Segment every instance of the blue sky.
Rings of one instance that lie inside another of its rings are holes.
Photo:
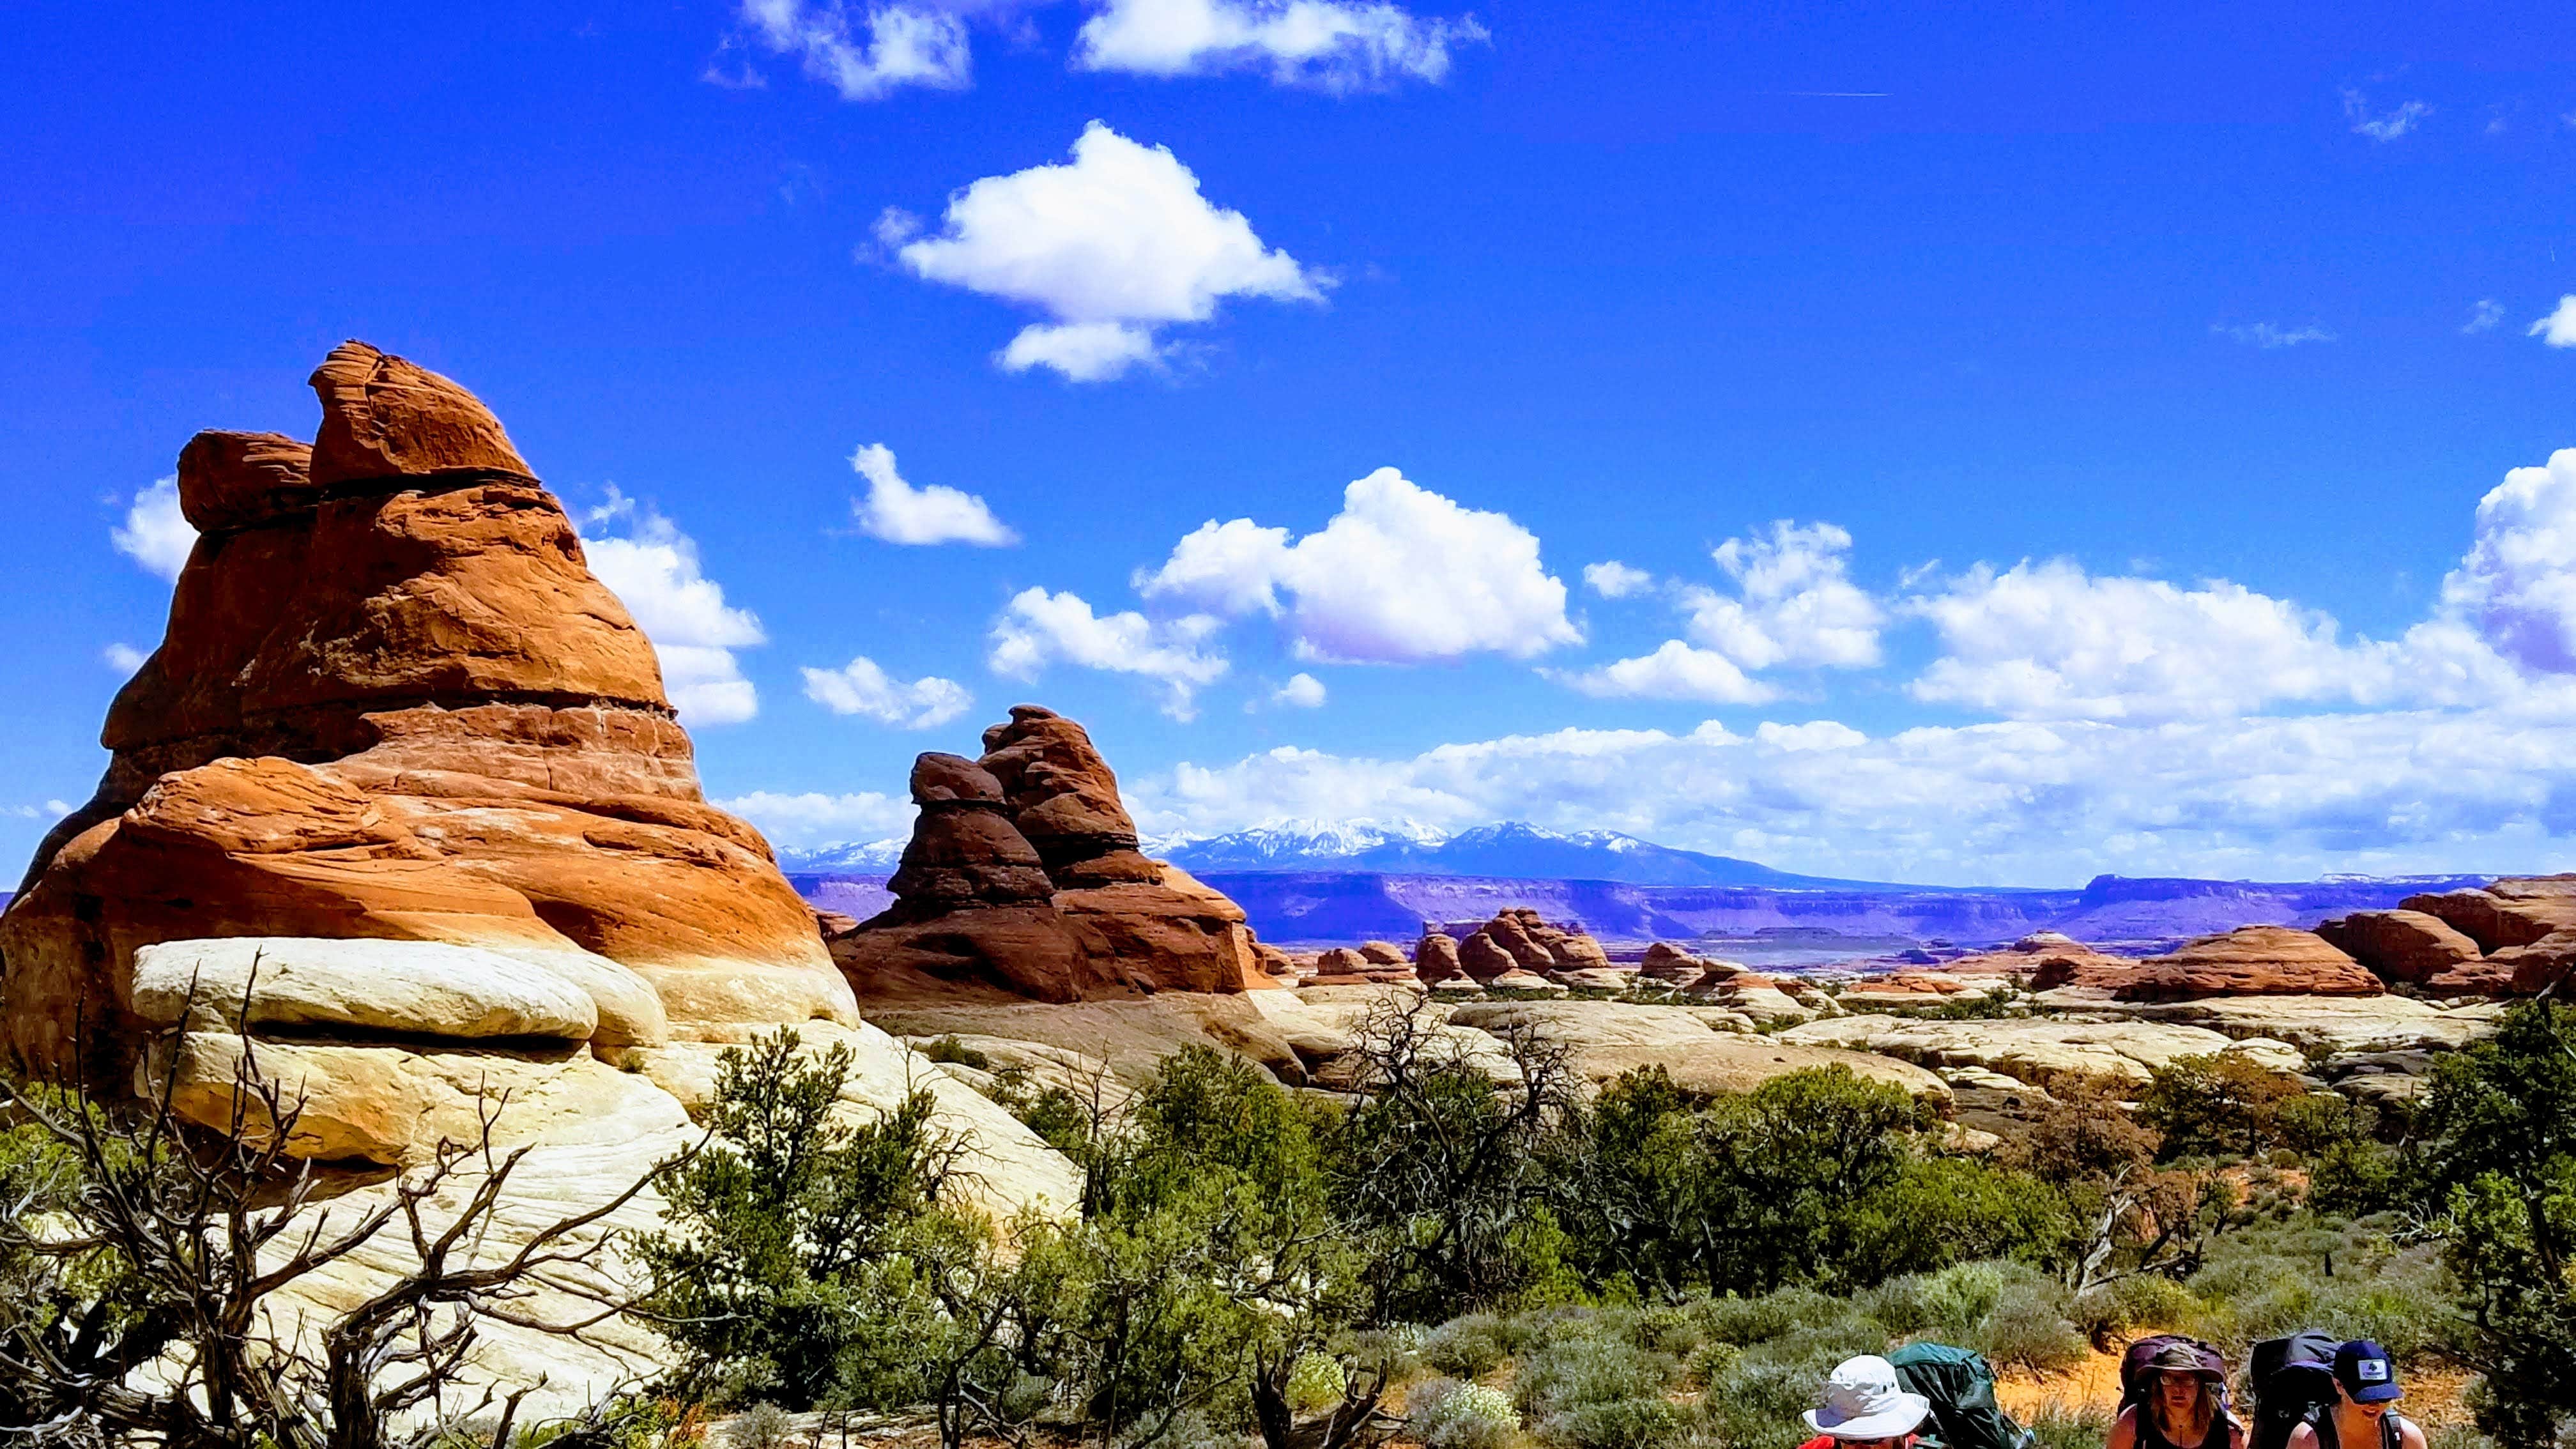
[[[2576,452],[2576,242],[2576,14],[2563,6],[1478,6],[1171,0],[760,2],[636,7],[268,7],[211,24],[202,9],[36,5],[0,63],[0,447],[11,527],[0,531],[0,853],[17,858],[98,776],[97,725],[131,655],[158,642],[174,535],[152,492],[198,427],[312,429],[304,373],[340,338],[361,336],[475,387],[583,523],[597,564],[662,645],[710,789],[791,845],[899,833],[909,755],[963,749],[1012,701],[1042,700],[1092,725],[1150,829],[1216,831],[1286,817],[1599,825],[1806,872],[1964,883],[2063,884],[2105,870],[2230,876],[2561,867],[2576,829]]]

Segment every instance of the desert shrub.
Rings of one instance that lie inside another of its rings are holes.
[[[1889,1183],[1853,1204],[1850,1247],[1831,1277],[1850,1286],[1866,1285],[1899,1273],[1931,1271],[1964,1260],[2010,1257],[2053,1262],[2068,1254],[2079,1227],[2062,1192],[2033,1176],[1962,1157],[1908,1160]]]
[[[2097,1449],[2107,1441],[2113,1422],[2110,1414],[2098,1408],[2074,1408],[2052,1402],[2030,1419],[2026,1426],[2036,1437],[2036,1449]]]
[[[978,1071],[989,1071],[993,1068],[990,1057],[979,1050],[965,1046],[955,1034],[950,1033],[914,1049],[933,1063],[961,1065]]]
[[[1424,1377],[1428,1366],[1424,1356],[1432,1331],[1418,1324],[1399,1324],[1384,1328],[1346,1329],[1332,1338],[1331,1350],[1349,1363],[1352,1370],[1377,1376],[1392,1384],[1406,1384]]]
[[[1551,1193],[1571,1233],[1574,1260],[1594,1284],[1631,1283],[1643,1297],[1766,1292],[1797,1282],[1863,1287],[1899,1273],[1931,1271],[1964,1258],[2024,1256],[2042,1260],[2062,1256],[2075,1228],[2062,1195],[2034,1176],[1965,1159],[1924,1156],[1918,1146],[1925,1110],[1902,1090],[1837,1067],[1788,1073],[1747,1092],[1701,1098],[1685,1093],[1659,1068],[1629,1072],[1571,1119]]]
[[[2418,1126],[2427,1139],[2422,1191],[2446,1246],[2445,1262],[2462,1286],[2467,1320],[2452,1348],[2486,1377],[2475,1404],[2480,1427],[2501,1442],[2518,1446],[2544,1443],[2576,1433],[2576,1010],[2542,998],[2509,1010],[2494,1037],[2439,1060]]]
[[[2116,1340],[2134,1338],[2151,1331],[2184,1328],[2196,1322],[2199,1310],[2195,1298],[2179,1283],[2158,1273],[2126,1277],[2090,1291],[2075,1301],[2070,1315],[2077,1328],[2096,1345],[2107,1346]]]
[[[1035,1132],[1040,1138],[1088,1170],[1097,1154],[1098,1123],[1090,1106],[1062,1085],[1040,1084],[1026,1067],[1012,1065],[995,1070],[984,1089],[986,1095]]]
[[[2040,1372],[2066,1369],[2087,1357],[2089,1343],[2071,1320],[2067,1295],[2062,1286],[2036,1275],[2010,1284],[1986,1315],[1957,1340],[1999,1366],[2018,1365]]]
[[[1308,1352],[1296,1356],[1288,1378],[1285,1397],[1291,1408],[1299,1413],[1311,1413],[1340,1402],[1348,1383],[1348,1378],[1340,1362],[1326,1353]]]
[[[1681,1367],[1673,1357],[1644,1350],[1609,1333],[1597,1320],[1561,1321],[1557,1331],[1532,1344],[1519,1357],[1511,1391],[1519,1407],[1534,1420],[1564,1414],[1581,1407],[1660,1395],[1668,1381],[1678,1376]]]
[[[2397,1219],[2356,1223],[2303,1212],[2285,1222],[2254,1224],[2215,1238],[2204,1266],[2183,1283],[2194,1310],[2188,1329],[2239,1351],[2254,1341],[2312,1327],[2346,1338],[2368,1337],[2382,1343],[2403,1361],[2422,1361],[2439,1347],[2442,1325],[2454,1315],[2435,1244],[2399,1243],[2389,1234]]]
[[[1910,1275],[1889,1281],[1859,1296],[1859,1305],[1893,1335],[1904,1337],[1925,1336],[1954,1341],[1991,1313],[2002,1300],[2011,1277],[2006,1264],[1988,1261],[1958,1264],[1935,1273]]]
[[[2161,1156],[2167,1160],[2189,1156],[2255,1156],[2280,1139],[2279,1115],[2284,1104],[2304,1094],[2298,1082],[2235,1054],[2182,1056],[2155,1070],[2139,1101],[2139,1121],[2162,1136]]]
[[[1634,1347],[1678,1359],[1691,1353],[1706,1337],[1703,1322],[1686,1307],[1675,1303],[1607,1310],[1602,1315],[1602,1321]]]
[[[1456,1318],[1429,1333],[1421,1350],[1421,1359],[1442,1374],[1465,1379],[1477,1379],[1489,1374],[1511,1357],[1515,1336],[1506,1321],[1491,1312],[1475,1312]]]
[[[1563,1300],[1580,1294],[1581,1281],[1567,1259],[1568,1236],[1554,1217],[1540,1211],[1578,1085],[1566,1052],[1527,1030],[1506,1030],[1501,1044],[1519,1071],[1517,1082],[1498,1084],[1476,1056],[1443,1029],[1446,1008],[1427,1000],[1408,1007],[1384,1006],[1364,1021],[1353,1056],[1365,1098],[1332,1120],[1324,1132],[1331,1200],[1339,1220],[1360,1240],[1372,1262],[1370,1317],[1380,1320],[1435,1316],[1466,1307]]]
[[[1687,1411],[1659,1396],[1632,1397],[1581,1405],[1538,1421],[1534,1426],[1535,1435],[1548,1443],[1565,1445],[1575,1449],[1664,1449],[1682,1440],[1691,1424]]]
[[[1702,1326],[1706,1338],[1717,1344],[1748,1346],[1771,1342],[1810,1324],[1841,1318],[1847,1311],[1847,1305],[1811,1288],[1793,1287],[1772,1294],[1748,1298],[1731,1295],[1695,1302],[1690,1310]]]
[[[1416,1386],[1408,1397],[1408,1431],[1429,1449],[1504,1449],[1516,1435],[1521,1422],[1509,1395],[1493,1387],[1439,1377]]]
[[[1821,1364],[1805,1360],[1782,1362],[1741,1359],[1706,1383],[1699,1417],[1704,1434],[1730,1449],[1792,1449],[1811,1435],[1799,1416],[1815,1404],[1820,1385],[1839,1359]]]
[[[2403,1207],[2413,1186],[2406,1157],[2395,1149],[2373,1140],[2332,1142],[2311,1160],[2308,1202],[2318,1210],[2343,1216],[2362,1217]]]
[[[931,1127],[932,1098],[919,1091],[877,1121],[853,1127],[831,1115],[853,1062],[846,1046],[806,1057],[792,1029],[724,1053],[707,1115],[714,1141],[696,1157],[676,1162],[660,1175],[672,1227],[637,1241],[637,1250],[655,1280],[645,1309],[680,1352],[676,1378],[684,1393],[721,1402],[771,1395],[796,1408],[918,1403],[931,1393],[921,1350],[941,1339],[940,1309],[914,1267],[919,1253],[969,1247],[975,1232],[936,1203],[954,1148]]]
[[[2283,1100],[2275,1113],[2275,1125],[2281,1144],[2305,1161],[2316,1161],[2338,1148],[2375,1141],[2380,1121],[2376,1110],[2332,1092],[2312,1092]]]
[[[786,1449],[794,1440],[794,1427],[790,1414],[775,1403],[762,1402],[752,1406],[725,1426],[725,1441],[733,1449]]]

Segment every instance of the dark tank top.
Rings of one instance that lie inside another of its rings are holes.
[[[2341,1449],[2334,1411],[2330,1407],[2310,1422],[2321,1449]],[[2406,1421],[2393,1409],[2382,1415],[2379,1421],[2379,1449],[2399,1449],[2402,1442],[2402,1426]]]
[[[2147,1405],[2141,1404],[2135,1409],[2136,1449],[2244,1449],[2242,1436],[2223,1411],[2214,1415],[2209,1429],[2203,1440],[2192,1444],[2178,1444],[2165,1435],[2156,1415]]]

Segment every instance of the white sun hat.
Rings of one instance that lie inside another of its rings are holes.
[[[1817,1431],[1838,1439],[1865,1440],[1892,1438],[1913,1432],[1930,1411],[1928,1397],[1902,1390],[1893,1364],[1882,1357],[1871,1355],[1848,1359],[1836,1368],[1827,1381],[1821,1406],[1804,1414],[1805,1421]]]

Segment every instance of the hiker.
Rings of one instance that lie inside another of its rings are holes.
[[[2177,1340],[2165,1345],[2142,1367],[2143,1393],[2120,1413],[2108,1437],[2106,1449],[2245,1449],[2245,1427],[2227,1411],[2225,1368],[2209,1353],[2187,1341]]]
[[[1896,1368],[1885,1357],[1866,1355],[1844,1360],[1828,1377],[1820,1407],[1805,1413],[1805,1422],[1819,1434],[1799,1449],[1908,1449],[1932,1407],[1929,1397],[1902,1389]]]
[[[2339,1400],[2310,1421],[2294,1428],[2288,1441],[2289,1449],[2427,1449],[2423,1429],[2391,1407],[2404,1396],[2385,1348],[2365,1339],[2343,1343],[2334,1356],[2333,1372]]]

